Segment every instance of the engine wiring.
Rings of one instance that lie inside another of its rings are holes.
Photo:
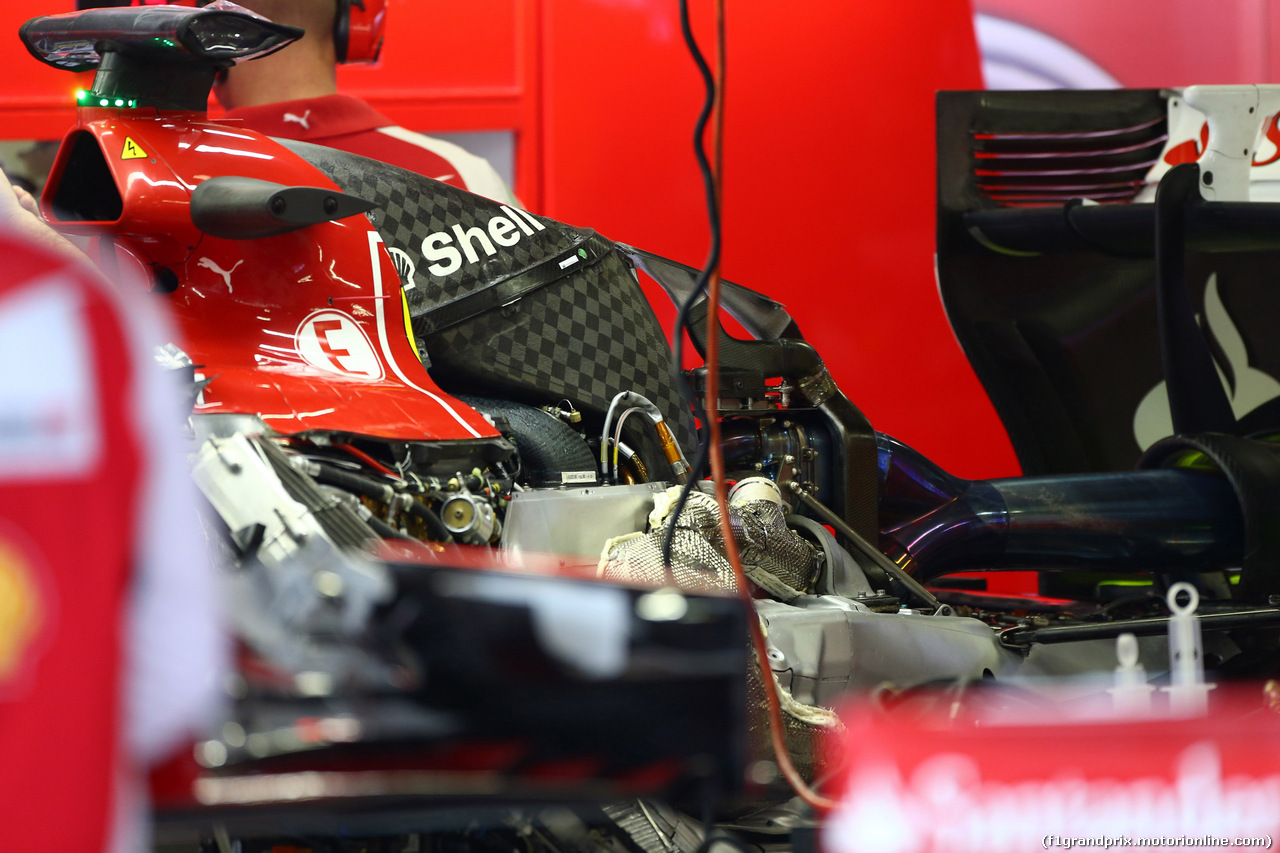
[[[616,476],[618,470],[619,460],[619,451],[621,444],[623,432],[623,426],[627,418],[633,413],[643,411],[643,408],[639,406],[632,406],[623,411],[619,416],[614,434],[612,460],[612,473]]]
[[[674,379],[682,399],[693,411],[700,424],[698,449],[687,480],[680,492],[664,532],[662,547],[663,563],[671,580],[672,546],[677,523],[698,478],[708,465],[710,440],[708,430],[709,418],[701,400],[694,393],[683,371],[684,336],[690,325],[689,314],[693,307],[705,293],[712,270],[718,269],[721,246],[719,203],[716,179],[705,151],[703,139],[717,102],[719,91],[717,80],[702,54],[692,33],[687,0],[680,0],[679,8],[683,38],[703,80],[706,95],[694,129],[694,152],[704,183],[710,233],[710,245],[707,261],[696,277],[692,290],[679,307],[673,328]]]
[[[401,475],[387,467],[370,455],[348,443],[335,443],[334,447],[343,451],[354,457],[380,473],[398,479],[404,479]]]
[[[624,391],[615,395],[604,420],[600,441],[600,474],[607,479],[616,474],[618,462],[618,449],[621,445],[622,423],[633,411],[640,411],[646,414],[676,481],[682,484],[687,482],[691,469],[686,457],[667,425],[660,409],[648,398],[634,391]],[[615,411],[624,403],[630,406],[620,417],[614,440],[613,471],[609,469],[607,462],[607,450],[609,443],[609,431]]]
[[[613,398],[605,416],[601,433],[599,452],[599,465],[601,476],[607,476],[609,472],[608,467],[608,451],[609,429],[614,415],[619,405],[628,395],[628,391],[623,391],[616,394]]]
[[[815,809],[830,810],[837,803],[811,789],[796,769],[786,745],[777,682],[773,679],[765,640],[742,563],[729,516],[724,460],[720,445],[720,424],[714,413],[719,396],[718,367],[721,233],[720,210],[723,170],[723,133],[725,62],[726,50],[724,0],[714,0],[717,68],[714,75],[698,47],[692,31],[687,0],[680,0],[681,27],[687,46],[703,78],[708,93],[694,130],[694,147],[706,191],[711,240],[706,266],[699,274],[692,293],[681,306],[676,321],[673,345],[681,395],[700,416],[703,426],[696,465],[675,506],[663,538],[663,562],[669,569],[674,528],[698,473],[709,460],[726,554],[734,575],[736,592],[748,614],[747,620],[768,703],[770,736],[777,766],[789,785],[803,801]],[[709,304],[707,312],[705,406],[700,405],[681,373],[683,336],[689,324],[688,312],[705,290]],[[713,114],[714,169],[704,150],[704,133]]]

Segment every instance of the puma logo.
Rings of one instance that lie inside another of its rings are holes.
[[[294,122],[300,124],[304,130],[309,130],[309,117],[311,110],[309,109],[301,116],[288,112],[284,113],[283,120],[286,122]]]
[[[231,275],[240,265],[244,263],[244,259],[239,260],[230,270],[224,270],[214,261],[207,257],[201,257],[198,262],[199,267],[209,269],[222,277],[227,287],[229,293],[233,292],[231,280]]]

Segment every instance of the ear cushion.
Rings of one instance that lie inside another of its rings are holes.
[[[350,0],[337,0],[334,21],[333,38],[336,60],[339,64],[347,62],[350,36]]]
[[[383,41],[387,9],[387,0],[338,0],[335,19],[334,35],[335,53],[338,62],[353,63],[377,62]]]
[[[347,60],[347,56],[351,47],[351,0],[338,0],[338,8],[334,10],[333,21],[333,46],[335,58],[341,63]],[[356,0],[356,4],[364,8],[363,0]]]

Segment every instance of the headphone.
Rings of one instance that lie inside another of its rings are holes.
[[[360,63],[377,61],[382,47],[386,22],[387,0],[338,0],[333,35],[337,61],[341,63]]]
[[[388,0],[337,0],[333,32],[333,40],[336,58],[339,63],[371,63],[377,61],[383,44]],[[76,0],[76,10],[116,6],[172,5],[190,6],[205,6],[212,0],[120,0]]]

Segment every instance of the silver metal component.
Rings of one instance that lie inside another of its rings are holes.
[[[292,518],[278,507],[272,510],[280,522],[284,532],[299,545],[305,544],[313,533],[294,524]]]
[[[664,491],[664,483],[516,492],[507,506],[501,540],[502,547],[515,552],[552,552],[598,559],[606,543],[613,538],[645,531],[648,513],[653,506],[655,494]]]
[[[214,832],[215,842],[218,849],[218,853],[236,853],[238,846],[233,847],[229,834],[224,824],[217,824],[214,828]]]
[[[698,822],[663,803],[655,801],[631,800],[606,804],[601,807],[607,816],[630,837],[634,844],[646,853],[693,853],[701,847],[704,838],[702,827]]]
[[[791,394],[794,389],[794,387],[784,380],[778,385],[779,402],[781,409],[786,409],[790,407]]]
[[[174,343],[170,342],[165,344],[157,345],[153,349],[153,357],[155,361],[161,368],[169,370],[188,369],[194,366],[189,356]]]
[[[692,492],[677,521],[672,540],[672,562],[669,575],[663,563],[662,545],[666,521],[680,492],[677,486],[656,497],[657,507],[650,516],[650,533],[610,541],[601,559],[600,574],[603,578],[663,585],[673,579],[682,589],[695,590],[717,589],[730,590],[737,587],[732,570],[723,554],[723,542],[720,532],[718,508],[713,497],[698,491]]]
[[[818,563],[817,553],[811,545],[785,526],[785,512],[776,485],[765,478],[748,478],[735,487],[738,498],[730,505],[730,523],[747,577],[770,594],[785,601],[794,599],[812,586]],[[732,589],[737,585],[725,555],[718,505],[713,496],[693,491],[681,514],[673,534],[671,574],[682,587]],[[604,577],[662,583],[669,579],[661,555],[666,520],[680,493],[677,487],[662,495],[650,519],[650,533],[611,541],[601,561],[601,573]]]
[[[195,413],[190,418],[190,423],[197,442],[203,443],[214,437],[227,438],[240,434],[251,436],[256,435],[268,435],[273,433],[257,415],[237,414],[207,414]]]
[[[811,510],[816,513],[823,522],[830,525],[849,541],[855,545],[861,553],[922,600],[938,615],[948,615],[950,611],[942,613],[942,606],[935,596],[914,578],[890,560],[872,544],[867,542],[839,516],[806,492],[800,483],[790,481],[789,489]]]
[[[766,477],[749,477],[742,480],[729,489],[727,497],[730,504],[761,500],[766,500],[780,506],[785,502],[780,487],[772,480]]]
[[[675,853],[679,850],[666,836],[660,829],[642,800],[637,800],[637,805],[645,819],[653,829],[657,837],[662,841],[665,848],[671,853]]]
[[[293,455],[289,457],[289,463],[296,469],[308,475],[313,477],[319,472],[320,468],[319,463],[306,457],[299,455]]]
[[[610,439],[609,431],[619,406],[623,405],[643,411],[653,426],[658,439],[664,446],[664,452],[668,445],[674,448],[674,453],[678,458],[671,463],[674,478],[679,482],[684,482],[690,469],[685,454],[666,424],[661,410],[645,396],[633,391],[623,391],[615,395],[606,414],[600,441],[600,469],[603,474],[609,470],[607,455]],[[630,410],[619,415],[618,430],[613,437],[615,442],[621,442],[621,423]]]
[[[556,406],[544,406],[542,410],[556,417],[568,424],[573,425],[581,423],[582,419],[581,412],[576,409],[570,400],[562,398]]]
[[[811,808],[797,796],[789,801],[738,817],[730,821],[716,824],[719,829],[730,832],[746,832],[775,837],[788,835],[798,828],[813,826],[815,819]],[[748,771],[750,778],[758,784],[769,784],[779,775],[777,765],[768,760],[755,762]]]
[[[296,553],[301,542],[311,537],[323,538],[322,529],[313,515],[287,493],[268,462],[260,455],[245,434],[238,434],[225,439],[213,438],[205,442],[197,453],[192,478],[231,532],[235,533],[259,525],[263,528],[256,557],[269,565],[278,565]]]
[[[810,446],[808,436],[803,426],[789,419],[779,421],[765,418],[759,421],[758,431],[754,437],[758,444],[758,451],[760,458],[750,463],[755,470],[768,472],[769,476],[778,482],[793,480],[816,482],[819,476],[818,452]],[[790,500],[789,495],[784,495],[784,499]]]
[[[221,446],[215,446],[215,451],[219,459],[232,475],[239,475],[243,469],[239,462],[229,457],[223,450]]]
[[[779,497],[775,499],[734,500],[730,508],[731,525],[738,544],[745,574],[756,584],[781,600],[790,600],[812,588],[817,568],[817,553],[813,547],[786,526],[786,512]],[[737,487],[741,489],[752,480],[745,480]]]
[[[388,521],[407,514],[409,507],[415,500],[413,496],[407,493],[395,494],[394,490],[389,485],[384,489],[387,496],[386,502],[388,506]]]
[[[638,617],[647,621],[658,622],[679,621],[688,614],[688,601],[677,588],[663,588],[653,592],[644,594],[635,601],[635,612]]]
[[[313,583],[320,594],[329,598],[339,598],[345,590],[345,584],[340,574],[330,570],[325,570],[316,573],[313,579]]]
[[[441,507],[440,516],[446,528],[459,541],[468,544],[486,544],[492,540],[498,531],[498,523],[493,508],[488,501],[464,489],[447,498]]]
[[[997,634],[985,623],[969,617],[938,618],[913,611],[894,613],[874,613],[859,602],[837,596],[803,596],[790,603],[757,599],[756,608],[767,626],[770,648],[780,653],[781,661],[771,656],[771,667],[782,685],[801,703],[823,706],[838,704],[841,694],[850,690],[867,691],[887,683],[901,689],[937,682],[969,682],[991,677],[1014,680],[1026,689],[1062,699],[1100,693],[1110,686],[1116,648],[1110,638],[1063,644],[1037,645],[1024,652],[1003,647]],[[1139,637],[1139,657],[1149,669],[1160,669],[1167,660],[1167,640],[1164,636]],[[1099,677],[1060,681],[1061,676],[1080,676],[1091,672]]]
[[[767,626],[770,644],[780,652],[781,660],[772,660],[772,669],[794,698],[807,704],[829,707],[851,688],[870,689],[886,681],[903,688],[938,680],[980,680],[985,670],[995,673],[1014,661],[985,624],[973,619],[939,620],[913,615],[874,613],[850,601],[829,596],[805,596],[794,601],[794,606],[761,599],[756,608]]]

